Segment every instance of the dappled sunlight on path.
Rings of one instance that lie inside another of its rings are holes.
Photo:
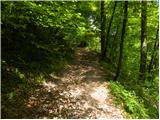
[[[105,102],[106,98],[107,98],[108,92],[106,88],[104,87],[100,87],[102,86],[95,88],[94,87],[94,91],[91,93],[91,97],[95,99],[96,100],[101,103]]]
[[[123,118],[122,111],[120,107],[113,104],[113,97],[110,93],[106,80],[105,74],[100,68],[98,61],[98,56],[84,49],[78,49],[74,59],[73,64],[68,65],[68,69],[64,71],[61,75],[57,76],[53,74],[50,75],[49,79],[34,91],[26,103],[28,111],[24,118],[64,118],[62,119],[68,118],[72,119],[77,118],[85,119],[86,118],[109,118],[116,119]]]

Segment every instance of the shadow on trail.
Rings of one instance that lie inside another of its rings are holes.
[[[7,118],[48,118],[52,119],[53,118],[74,119],[82,118],[80,119],[90,118],[94,119],[99,118],[113,118],[117,119],[119,118],[123,118],[121,107],[113,105],[113,96],[109,92],[108,86],[106,80],[106,75],[101,69],[98,60],[98,55],[81,48],[76,51],[75,58],[65,71],[64,69],[59,75],[51,74],[46,81],[42,84],[35,87],[35,89],[28,93],[28,97],[25,97],[21,99],[17,100],[17,105],[15,105],[15,110],[17,114],[13,115],[13,114]],[[19,101],[21,101],[21,106]]]

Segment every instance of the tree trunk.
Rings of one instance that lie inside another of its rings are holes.
[[[153,67],[153,63],[155,56],[156,49],[159,47],[157,47],[158,45],[158,41],[159,43],[158,38],[159,30],[159,26],[158,24],[157,31],[155,41],[154,47],[152,53],[151,58],[148,69],[148,73],[151,73],[151,71]]]
[[[103,1],[101,1],[101,59],[104,60],[105,56],[105,28],[106,22],[105,9],[105,2]]]
[[[122,17],[121,17],[117,16],[120,18],[116,21],[120,23],[118,25],[117,23],[115,34],[114,34],[112,42],[110,42],[111,44],[110,43],[111,46],[110,47],[109,58],[115,63],[117,60],[116,61],[117,51],[118,46],[117,48],[118,43],[116,43],[120,40],[117,40],[117,37],[119,33],[120,27],[121,29],[120,25],[122,25],[123,21],[121,21],[122,19],[123,16],[121,15],[123,15],[123,2],[119,3],[121,6],[120,5],[121,8],[118,15],[120,15],[122,16]]]
[[[123,55],[123,47],[124,39],[125,35],[124,37],[126,29],[127,18],[128,12],[128,1],[125,1],[124,4],[124,10],[123,23],[122,31],[120,45],[120,52],[118,65],[115,78],[114,77],[114,81],[115,79],[116,81],[119,76],[121,68]]]
[[[105,55],[108,55],[108,50],[107,52],[108,49],[106,48],[108,48],[110,43],[109,40],[109,36],[112,23],[115,11],[117,3],[117,1],[113,2],[115,3],[113,9],[113,10],[109,24],[107,32],[106,44],[105,51]]]
[[[147,24],[147,20],[146,16],[147,12],[147,1],[142,1],[142,9],[141,13],[142,11],[141,16],[141,50],[140,54],[141,52],[140,65],[140,80],[143,80],[143,82],[146,78],[146,64],[147,50],[147,32],[146,34],[147,30],[146,32]]]
[[[111,58],[112,61],[114,54],[113,53],[115,53],[116,45],[116,40],[120,26],[120,24],[117,25],[115,36],[114,34],[113,39],[113,41],[111,46],[111,50],[109,58]],[[113,51],[114,51],[115,52],[113,52]]]

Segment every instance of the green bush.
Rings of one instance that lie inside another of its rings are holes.
[[[138,118],[142,119],[147,118],[151,118],[148,115],[148,111],[145,107],[144,105],[144,101],[139,97],[136,95],[134,91],[129,91],[124,88],[119,82],[110,81],[109,83],[110,89],[111,87],[111,92],[115,95],[116,99],[116,101],[121,103],[122,102],[123,102],[123,106],[126,111],[127,112],[128,112],[131,118]]]

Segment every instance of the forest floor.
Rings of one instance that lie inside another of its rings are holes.
[[[67,69],[63,70],[59,75],[50,74],[49,79],[35,89],[25,101],[24,100],[25,107],[19,114],[17,110],[18,117],[25,118],[42,118],[40,119],[46,118],[50,119],[54,118],[58,118],[67,119],[65,118],[73,119],[77,119],[79,118],[84,119],[88,118],[92,119],[101,118],[120,119],[124,118],[122,107],[114,104],[114,96],[110,92],[107,81],[107,76],[105,72],[104,72],[99,64],[98,59],[99,59],[98,55],[83,48],[79,48],[76,52],[75,59],[73,59],[72,63],[68,65]],[[16,108],[19,109],[21,108]]]

